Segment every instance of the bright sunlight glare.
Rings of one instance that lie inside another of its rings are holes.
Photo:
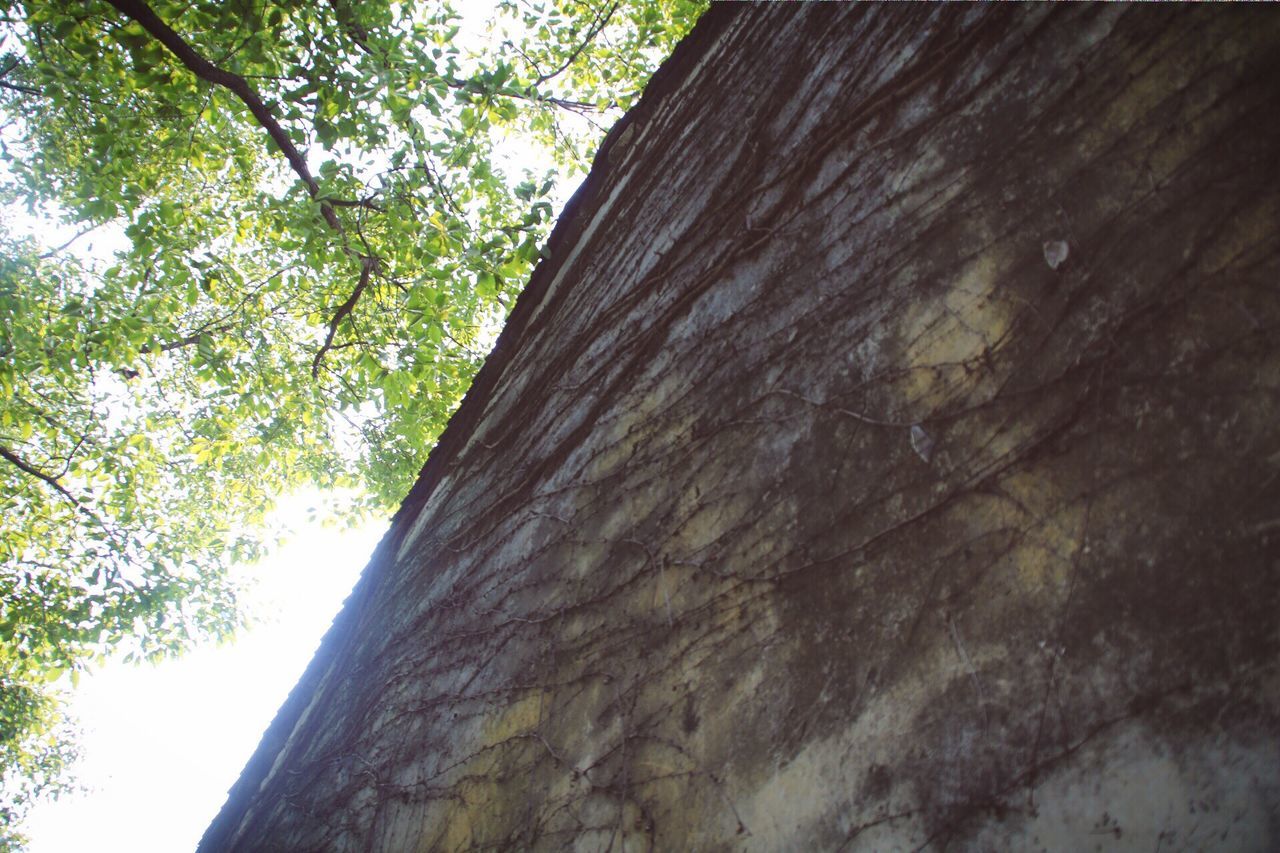
[[[204,647],[157,665],[112,663],[85,676],[72,697],[71,710],[83,729],[81,758],[75,773],[87,790],[36,806],[25,825],[32,853],[68,853],[91,850],[139,853],[193,850],[225,799],[269,723],[302,672],[385,529],[385,519],[352,530],[328,528],[307,520],[307,509],[319,496],[298,495],[281,502],[276,521],[295,530],[287,544],[254,568],[258,583],[253,610],[266,615],[261,622],[240,632],[232,645]]]

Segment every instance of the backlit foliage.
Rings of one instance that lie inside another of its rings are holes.
[[[195,638],[227,636],[241,619],[229,566],[262,552],[262,520],[275,497],[296,486],[348,487],[364,497],[342,510],[348,518],[393,507],[402,498],[482,359],[505,312],[539,256],[561,181],[585,168],[594,146],[701,10],[701,2],[507,2],[487,20],[464,19],[447,5],[425,2],[75,1],[0,3],[0,152],[6,221],[0,231],[0,549],[0,713],[6,774],[42,779],[31,760],[57,770],[41,739],[57,725],[42,686],[110,651],[153,657],[180,650]],[[49,217],[86,234],[66,247],[43,237]],[[537,149],[542,168],[528,172],[519,159]]]

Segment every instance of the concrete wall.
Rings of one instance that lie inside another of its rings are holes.
[[[206,849],[451,850],[482,848],[621,850],[937,849],[1268,850],[1280,846],[1279,646],[1280,604],[1280,15],[1256,8],[730,6],[713,9],[608,142],[491,359],[334,630],[204,841]]]

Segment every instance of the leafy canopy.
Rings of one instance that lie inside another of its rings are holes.
[[[465,19],[445,3],[360,0],[73,0],[0,2],[0,350],[0,760],[13,801],[54,784],[60,755],[44,748],[52,723],[42,685],[110,650],[152,658],[233,630],[241,616],[229,567],[261,553],[263,519],[274,497],[303,484],[356,489],[349,517],[398,503],[467,386],[549,229],[558,181],[584,168],[605,127],[637,96],[648,76],[702,9],[700,0],[506,0],[484,21]],[[23,224],[52,217],[87,234],[57,247]],[[535,176],[519,160],[536,148],[548,169]]]

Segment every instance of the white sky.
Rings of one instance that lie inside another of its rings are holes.
[[[25,825],[32,853],[81,853],[88,850],[168,853],[193,850],[278,709],[301,674],[386,527],[386,520],[352,530],[326,529],[306,522],[306,507],[316,503],[315,494],[295,496],[281,503],[279,517],[296,530],[289,543],[259,565],[258,610],[276,616],[240,633],[233,645],[204,648],[158,665],[113,663],[83,678],[70,706],[83,728],[82,759],[75,771],[86,792],[36,806]]]

